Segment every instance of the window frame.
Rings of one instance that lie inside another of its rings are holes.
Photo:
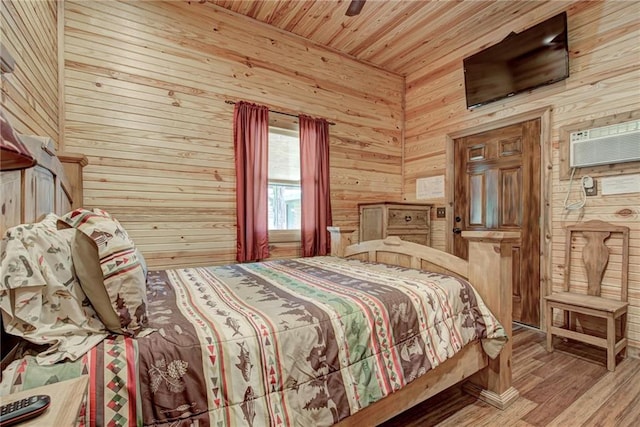
[[[292,229],[282,230],[268,229],[268,238],[270,243],[286,243],[301,242],[301,229]],[[269,134],[273,133],[296,138],[299,145],[299,137],[298,122],[296,118],[295,123],[289,123],[285,124],[278,120],[270,120],[269,127]],[[268,179],[266,184],[281,184],[285,185],[298,184],[301,188],[301,180],[297,181],[279,180],[272,180]]]

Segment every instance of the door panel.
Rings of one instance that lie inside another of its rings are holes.
[[[484,174],[479,174],[477,175],[469,175],[469,179],[470,183],[469,188],[469,202],[471,206],[469,218],[469,224],[476,226],[484,226],[484,209],[481,208],[485,205],[484,200]]]
[[[512,315],[513,319],[522,321],[522,300],[521,283],[520,278],[522,274],[520,268],[522,264],[521,257],[521,247],[514,247],[512,249],[512,260],[517,260],[517,262],[514,261],[512,267],[512,281],[513,285],[512,306],[513,310]]]
[[[514,168],[512,169],[506,169],[501,171],[501,181],[499,189],[502,193],[498,198],[503,202],[501,203],[500,228],[519,228],[522,223],[522,203],[520,203],[520,191],[522,184],[521,168]]]
[[[540,189],[540,120],[536,119],[455,140],[455,172],[454,216],[461,219],[453,226],[466,230],[488,230],[521,231],[521,243],[514,248],[513,259],[513,311],[515,320],[539,327],[540,278],[539,263],[540,249],[539,245]],[[468,243],[458,234],[454,234],[454,254],[467,259]]]

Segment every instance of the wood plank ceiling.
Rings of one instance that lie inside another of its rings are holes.
[[[208,0],[208,2],[273,26],[302,37],[388,71],[405,76],[417,71],[428,61],[434,61],[463,46],[470,40],[479,38],[518,16],[544,5],[545,1],[533,1],[485,0],[481,1],[443,0],[367,0],[359,15],[351,17],[345,16],[350,0],[272,0],[266,1]]]

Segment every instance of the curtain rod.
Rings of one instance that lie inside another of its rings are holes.
[[[288,113],[270,109],[267,111],[271,112],[288,116],[298,118],[299,116],[295,114]],[[227,104],[234,105],[237,103],[234,101],[228,100],[225,100],[226,105]],[[337,123],[332,122],[328,122],[329,125],[333,126]]]

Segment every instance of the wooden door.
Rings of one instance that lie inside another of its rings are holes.
[[[469,246],[459,233],[464,230],[487,230],[520,231],[522,241],[513,248],[513,319],[536,327],[540,326],[540,126],[539,118],[455,140],[455,169],[454,220],[454,254],[467,259]]]

